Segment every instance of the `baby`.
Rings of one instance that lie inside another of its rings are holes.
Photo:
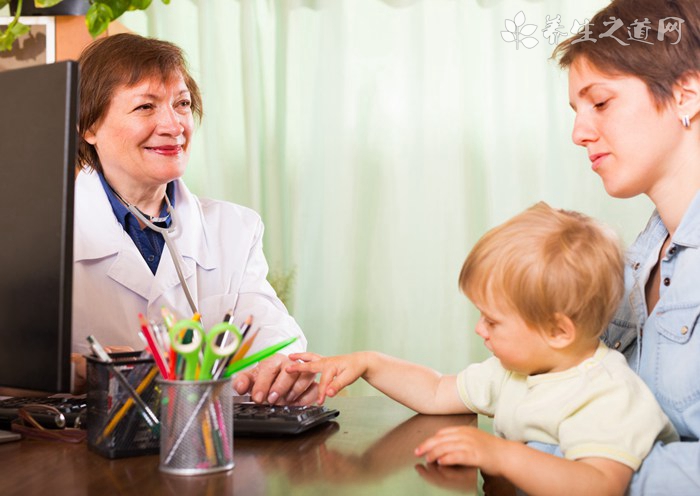
[[[459,280],[460,287],[482,314],[475,329],[494,356],[481,363],[473,364],[457,375],[442,375],[431,369],[370,351],[325,358],[312,353],[292,354],[290,359],[303,361],[286,368],[290,372],[320,372],[318,403],[360,378],[392,398],[417,412],[428,414],[477,413],[493,417],[495,436],[468,426],[443,429],[417,447],[415,453],[439,464],[476,466],[489,475],[502,476],[530,495],[624,494],[632,476],[657,439],[669,443],[679,438],[649,389],[628,366],[622,354],[606,347],[599,338],[619,304],[623,291],[623,255],[619,241],[612,231],[580,213],[554,209],[541,202],[487,233],[476,244],[463,265]],[[563,458],[529,448],[525,443],[533,441],[560,446]]]

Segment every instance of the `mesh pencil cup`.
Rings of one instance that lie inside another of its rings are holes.
[[[149,427],[144,420],[142,412],[135,404],[130,394],[115,376],[114,369],[118,370],[138,393],[145,404],[157,415],[160,401],[160,391],[155,382],[157,371],[152,358],[142,358],[139,352],[111,353],[112,364],[108,364],[92,356],[87,356],[87,420],[88,448],[110,459],[158,453],[160,444],[157,428]]]
[[[158,379],[162,394],[161,404],[160,471],[178,475],[197,475],[229,470],[234,467],[233,456],[233,404],[230,378],[205,381],[175,381]]]

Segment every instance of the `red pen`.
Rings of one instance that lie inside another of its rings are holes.
[[[157,366],[162,376],[167,379],[170,375],[168,368],[164,361],[156,344],[147,321],[146,320],[143,314],[139,313],[138,315],[141,325],[142,331],[148,343],[148,346],[155,360]]]
[[[171,345],[168,352],[170,370],[169,374],[166,378],[170,380],[176,380],[176,375],[177,355],[175,350]],[[163,307],[162,310],[162,315],[164,319],[166,325],[168,329],[168,335],[170,330],[175,323],[174,318],[172,314],[167,308]]]

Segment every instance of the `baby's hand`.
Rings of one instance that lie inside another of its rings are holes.
[[[442,465],[461,465],[478,467],[490,474],[498,473],[497,461],[499,450],[503,448],[502,444],[509,442],[470,426],[458,426],[439,430],[436,434],[419,445],[414,452],[418,456],[424,456],[427,462],[436,462]]]
[[[330,357],[323,357],[314,353],[306,352],[302,353],[290,354],[289,358],[300,362],[286,367],[288,373],[297,373],[308,372],[321,374],[319,382],[317,403],[322,405],[326,396],[333,397],[341,390],[354,382],[365,373],[367,366],[363,353],[355,353]]]

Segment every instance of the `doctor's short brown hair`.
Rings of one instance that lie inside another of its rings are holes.
[[[570,318],[583,335],[597,337],[603,332],[618,306],[624,292],[624,257],[620,240],[611,229],[580,213],[552,208],[545,203],[541,202],[489,231],[474,246],[463,265],[459,279],[459,287],[477,306],[481,303],[516,312],[532,329],[545,329],[555,323],[557,313]]]
[[[182,76],[190,94],[192,112],[199,121],[202,115],[202,99],[197,83],[189,72],[183,51],[175,44],[153,38],[148,38],[129,33],[121,33],[96,40],[83,50],[79,59],[80,77],[80,111],[78,123],[79,142],[78,147],[78,167],[91,168],[101,172],[102,166],[94,146],[83,139],[84,133],[100,122],[107,112],[116,90],[121,86],[133,86],[149,78],[155,77],[167,81],[172,77]]]

